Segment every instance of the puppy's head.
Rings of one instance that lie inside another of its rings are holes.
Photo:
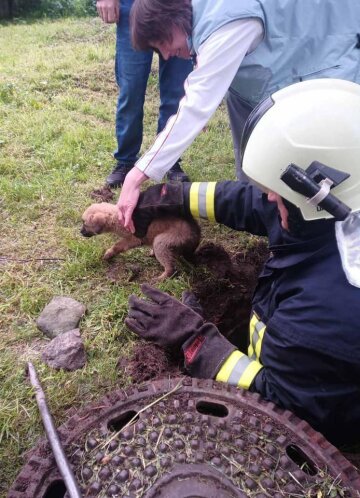
[[[86,209],[82,216],[83,225],[80,231],[81,235],[87,237],[91,237],[111,230],[112,222],[116,208],[114,205],[107,203],[102,203],[98,204],[93,204]]]

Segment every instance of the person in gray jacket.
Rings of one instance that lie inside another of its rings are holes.
[[[183,58],[196,57],[197,65],[188,78],[184,98],[180,104],[177,114],[170,118],[163,132],[159,134],[153,145],[129,173],[122,190],[118,203],[120,221],[133,232],[132,214],[140,192],[140,185],[149,178],[160,181],[174,162],[192,142],[210,118],[226,94],[233,137],[238,179],[243,179],[239,144],[244,123],[255,105],[279,89],[300,81],[316,78],[338,78],[360,83],[360,3],[348,0],[245,0],[238,2],[231,0],[155,0],[135,0],[131,13],[131,31],[133,44],[136,49],[152,48],[160,52],[165,59],[175,55]]]

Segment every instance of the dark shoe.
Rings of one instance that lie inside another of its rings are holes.
[[[173,167],[169,170],[166,176],[169,181],[178,182],[190,182],[190,178],[188,176],[182,169],[179,163],[180,162],[176,162]]]
[[[106,182],[109,186],[114,188],[121,187],[123,184],[126,176],[133,167],[135,165],[131,164],[128,164],[118,163],[115,168],[108,177],[107,176]]]

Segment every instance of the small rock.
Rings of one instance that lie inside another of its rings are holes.
[[[65,332],[76,329],[82,317],[86,312],[86,308],[84,305],[73,299],[65,296],[56,296],[51,301],[43,310],[36,322],[38,328],[49,337],[53,338]]]
[[[53,339],[42,353],[42,358],[44,362],[54,369],[75,370],[83,367],[86,362],[86,356],[84,346],[81,338],[79,329],[75,329],[64,333]]]

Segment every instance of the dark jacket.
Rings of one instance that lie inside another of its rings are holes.
[[[219,182],[209,191],[213,198],[215,221],[237,230],[268,236],[271,255],[263,267],[253,298],[253,311],[258,319],[266,328],[256,358],[263,366],[251,382],[250,390],[258,392],[266,399],[294,412],[336,444],[360,441],[360,289],[349,284],[343,271],[335,237],[334,222],[316,222],[315,231],[310,222],[308,233],[295,237],[281,227],[276,204],[268,202],[266,194],[249,184],[237,182]],[[191,212],[199,211],[199,206],[194,209],[194,195],[190,203],[189,190],[185,190]]]

